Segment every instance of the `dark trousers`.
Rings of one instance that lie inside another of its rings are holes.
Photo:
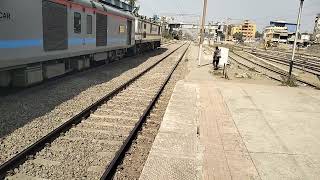
[[[213,63],[214,68],[217,69],[218,69],[218,65],[220,60],[220,57],[216,57],[218,58],[214,58]]]

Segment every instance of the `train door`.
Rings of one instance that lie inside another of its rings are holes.
[[[43,5],[42,9],[43,13],[43,47],[45,51],[49,51],[64,50],[68,48],[68,34],[67,13],[67,7],[64,5],[59,4],[49,1],[42,1]]]
[[[96,16],[96,46],[106,46],[107,44],[107,16],[106,16],[102,14],[97,13]]]
[[[131,45],[132,38],[131,40],[132,36],[132,22],[133,21],[129,20],[127,22],[127,34],[128,32],[127,37],[127,41],[128,45]]]

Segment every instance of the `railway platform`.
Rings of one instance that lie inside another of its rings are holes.
[[[202,62],[203,66],[197,67],[196,48],[192,47],[188,57],[189,73],[184,80],[178,82],[172,95],[160,128],[139,180],[160,179],[267,179],[317,179],[320,175],[320,135],[319,131],[320,123],[320,92],[316,90],[303,88],[292,88],[274,85],[249,84],[223,80],[218,76],[212,76],[210,63],[211,56],[207,55]]]

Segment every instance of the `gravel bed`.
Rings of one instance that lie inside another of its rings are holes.
[[[93,121],[95,123],[106,123],[119,125],[126,126],[134,126],[137,120],[138,119],[132,119],[128,120],[130,119],[113,118],[90,118],[86,121]]]
[[[185,62],[189,60],[186,57],[184,61],[183,59],[173,74],[167,85],[161,95],[156,104],[156,108],[154,108],[144,124],[137,137],[132,144],[121,164],[118,166],[117,171],[114,177],[115,180],[125,180],[129,179],[132,180],[139,179],[141,173],[148,156],[154,140],[157,134],[159,129],[168,104],[170,99],[176,83],[180,80],[184,78],[188,72],[187,62]],[[189,50],[186,55],[190,54]]]
[[[240,82],[245,82],[249,83],[262,84],[279,85],[281,84],[277,81],[270,78],[263,73],[257,72],[253,68],[249,69],[248,68],[243,66],[235,61],[232,61],[230,65],[228,66],[227,71],[229,80]]]
[[[123,139],[123,138],[127,137],[128,133],[128,132],[126,133],[117,131],[111,132],[113,131],[85,131],[85,129],[79,130],[73,129],[66,133],[66,136],[73,138],[84,137],[88,139],[102,140],[113,141],[122,141]]]
[[[109,141],[114,143],[112,144],[120,144],[124,142],[131,130],[130,128],[116,128],[109,126],[97,129],[95,126],[84,125],[81,123],[74,127],[53,142],[51,146],[65,149],[67,150],[60,153],[58,158],[54,158],[53,154],[55,153],[57,148],[48,151],[47,149],[38,152],[35,157],[26,163],[19,166],[14,172],[14,174],[21,174],[38,178],[61,179],[66,179],[70,178],[75,179],[99,179],[103,173],[106,166],[110,161],[111,159],[99,157],[99,153],[115,154],[118,150],[108,148]],[[131,94],[131,90],[138,89],[143,92],[145,89],[149,92],[156,92],[168,74],[168,69],[172,68],[181,53],[183,49],[180,49],[166,60],[162,62],[143,76],[133,83],[132,88],[126,89],[122,92]],[[126,111],[126,106],[122,106],[122,108],[109,111],[104,113],[99,109],[90,116],[94,116],[97,112],[99,116],[120,116],[127,117],[132,115],[131,113],[125,114],[118,113],[121,111]],[[138,102],[140,107],[147,107],[151,100],[147,101],[142,101],[134,98],[128,99],[118,98],[114,97],[112,101],[121,107],[122,101],[131,102],[131,107],[134,101]],[[34,164],[40,164],[39,168],[35,168]],[[115,126],[118,127],[122,125],[118,124]],[[95,163],[96,158],[99,163]],[[51,162],[56,162],[53,166]],[[94,119],[90,119],[90,121],[94,121]]]
[[[85,128],[90,129],[103,130],[114,131],[118,131],[120,130],[122,132],[129,131],[134,127],[132,126],[114,126],[110,125],[106,126],[99,125],[86,123],[82,123],[77,126],[77,127],[85,129]]]
[[[77,114],[112,90],[136,75],[153,64],[159,59],[167,54],[179,45],[171,45],[167,51],[161,50],[134,58],[127,58],[109,65],[84,72],[67,77],[53,83],[44,84],[19,93],[1,98],[0,103],[0,157],[0,164],[21,151],[29,145],[33,143],[72,117]]]

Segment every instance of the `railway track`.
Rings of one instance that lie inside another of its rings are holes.
[[[133,179],[139,179],[146,161],[147,159],[153,143],[157,135],[164,115],[174,89],[176,84],[179,80],[183,80],[188,73],[188,69],[186,59],[184,59],[178,66],[175,71],[170,80],[164,89],[155,106],[150,113],[143,126],[127,152],[125,157],[117,168],[117,172],[113,178],[113,180]],[[188,57],[190,52],[189,50],[185,56]]]
[[[320,61],[313,60],[309,59],[302,59],[296,58],[293,65],[294,65],[294,68],[319,76],[320,74]],[[271,62],[274,62],[280,64],[285,65],[289,67],[290,62],[289,61],[289,57],[285,56],[277,56],[261,53],[255,52],[245,51],[258,57],[262,58]]]
[[[284,73],[280,71],[266,67],[255,62],[247,58],[245,58],[239,55],[232,51],[230,51],[230,53],[229,58],[233,61],[240,65],[253,70],[260,73],[263,73],[270,78],[277,81],[281,81],[282,79],[278,76],[280,75],[284,75]],[[265,69],[266,70],[271,72],[275,74],[273,75],[267,74],[261,71],[261,69]],[[262,68],[260,69],[254,68],[254,66],[256,66],[260,68]]]
[[[233,51],[230,51],[231,55],[230,53],[229,58],[236,62],[237,63],[249,69],[254,69],[254,71],[258,72],[263,73],[270,78],[277,81],[282,82],[283,82],[283,78],[281,76],[285,77],[287,76],[287,72],[279,68],[273,67],[268,67],[265,65],[263,65],[263,64],[248,58],[242,56]],[[310,86],[315,88],[319,88],[318,86],[305,80],[298,78],[297,77],[297,81],[301,83],[306,84]],[[254,68],[257,67],[259,68]]]
[[[170,42],[162,43],[164,44],[160,45],[164,47],[177,43],[173,41],[168,41]]]
[[[59,179],[111,179],[116,167],[150,111],[179,63],[188,49],[188,44],[183,44],[177,49],[156,63],[152,66],[119,87],[65,123],[0,166],[0,177],[9,179],[16,178],[24,179],[28,178]]]
[[[291,56],[292,52],[281,51],[277,50],[269,50],[259,49],[255,49],[258,51],[269,53],[275,54],[279,54]],[[320,60],[320,56],[319,55],[304,53],[297,52],[296,55],[297,56],[299,56],[305,58]],[[252,47],[237,46],[233,45],[234,46],[230,46],[232,47],[243,50],[252,50]]]

